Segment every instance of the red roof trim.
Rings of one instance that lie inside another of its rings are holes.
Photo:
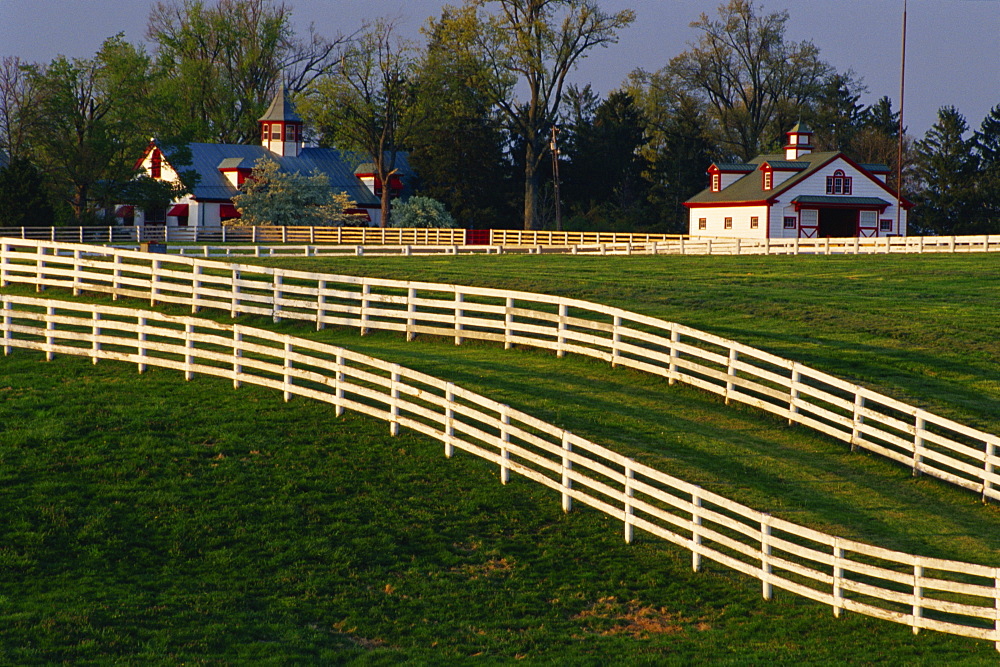
[[[701,208],[738,207],[749,206],[768,206],[771,202],[768,200],[760,200],[756,201],[731,202],[697,202],[693,203],[685,202],[682,205],[690,209]]]

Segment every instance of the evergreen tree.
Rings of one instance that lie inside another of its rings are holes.
[[[914,227],[921,231],[942,234],[964,234],[981,232],[980,223],[976,216],[976,193],[977,159],[973,152],[975,137],[965,137],[969,130],[965,117],[954,107],[946,106],[939,109],[937,122],[929,129],[923,140],[917,142],[916,169],[919,190],[915,197]]]
[[[0,167],[0,227],[43,226],[51,226],[54,221],[54,213],[44,181],[43,175],[33,164],[23,157],[13,157],[6,166]]]
[[[977,182],[978,201],[979,205],[977,214],[983,230],[988,233],[1000,233],[1000,105],[996,105],[984,119],[975,137],[975,148],[979,171]]]

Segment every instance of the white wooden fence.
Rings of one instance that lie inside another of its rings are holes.
[[[987,252],[1000,252],[1000,235],[857,238],[787,239],[745,239],[657,234],[488,230],[488,243],[469,243],[465,229],[413,229],[297,226],[157,227],[108,226],[104,227],[30,227],[0,228],[0,237],[73,243],[137,244],[147,242],[202,245],[174,245],[168,252],[206,257],[219,256],[410,256],[430,254],[511,253],[626,255],[770,255],[905,254]],[[233,247],[239,243],[252,244],[244,247]]]
[[[197,373],[230,379],[237,388],[244,382],[282,390],[285,400],[300,395],[333,404],[338,415],[346,408],[388,421],[393,436],[404,426],[441,441],[449,458],[457,448],[497,465],[503,484],[514,472],[558,492],[566,512],[578,501],[623,522],[624,540],[632,542],[636,528],[690,550],[695,572],[706,558],[762,581],[763,597],[770,599],[776,587],[832,606],[836,617],[846,610],[910,626],[991,641],[1000,651],[1000,568],[907,554],[825,534],[752,509],[623,456],[530,415],[431,376],[344,349],[252,327],[227,325],[192,317],[171,317],[156,312],[27,297],[0,296],[0,343],[7,355],[16,347],[43,351],[49,360],[57,353],[135,363],[141,374],[149,365],[177,369],[189,380]]]
[[[532,293],[429,283],[319,274],[91,246],[0,240],[0,286],[15,282],[35,285],[38,290],[53,286],[139,298],[188,306],[195,312],[204,306],[230,312],[234,317],[242,313],[313,322],[319,329],[327,325],[357,327],[363,334],[374,328],[402,332],[409,338],[419,334],[453,336],[457,345],[469,338],[554,349],[560,357],[569,351],[666,377],[671,383],[679,381],[766,411],[910,467],[915,475],[926,474],[979,494],[983,500],[1000,500],[1000,438],[823,372],[728,339],[637,313],[585,301]]]

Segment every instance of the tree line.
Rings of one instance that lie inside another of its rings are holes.
[[[812,127],[817,150],[840,150],[858,162],[888,164],[892,186],[900,169],[903,195],[917,204],[910,217],[911,233],[1000,233],[1000,104],[973,130],[955,107],[941,108],[936,124],[919,140],[903,132],[901,166],[899,114],[888,95],[867,106],[859,102],[868,91],[857,73],[836,71],[810,41],[794,42],[786,36],[788,12],[768,12],[755,0],[729,0],[690,24],[696,36],[685,50],[656,71],[636,70],[605,97],[571,78],[579,61],[616,42],[636,17],[633,11],[605,12],[597,0],[466,0],[426,20],[419,43],[401,37],[393,20],[374,20],[345,35],[296,34],[289,6],[275,0],[163,0],[150,8],[146,44],[131,44],[120,34],[108,39],[91,59],[56,58],[49,64],[27,63],[12,55],[0,62],[0,147],[9,163],[0,170],[0,226],[94,223],[116,204],[166,202],[180,191],[136,176],[136,161],[154,135],[191,186],[184,148],[189,142],[258,143],[258,120],[280,85],[286,86],[308,126],[308,141],[369,156],[383,184],[398,170],[396,156],[404,150],[415,173],[414,193],[443,203],[459,225],[475,228],[512,227],[685,232],[684,201],[705,187],[705,169],[713,162],[743,162],[761,153],[780,152],[786,130],[799,121]],[[383,188],[383,221],[390,218],[389,188]]]

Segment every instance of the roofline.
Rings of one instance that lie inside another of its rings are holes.
[[[683,206],[690,209],[695,208],[714,208],[727,207],[750,206],[769,206],[772,202],[769,200],[754,200],[752,201],[741,201],[735,202],[731,201],[723,202],[683,202]],[[776,203],[778,200],[774,200]]]

